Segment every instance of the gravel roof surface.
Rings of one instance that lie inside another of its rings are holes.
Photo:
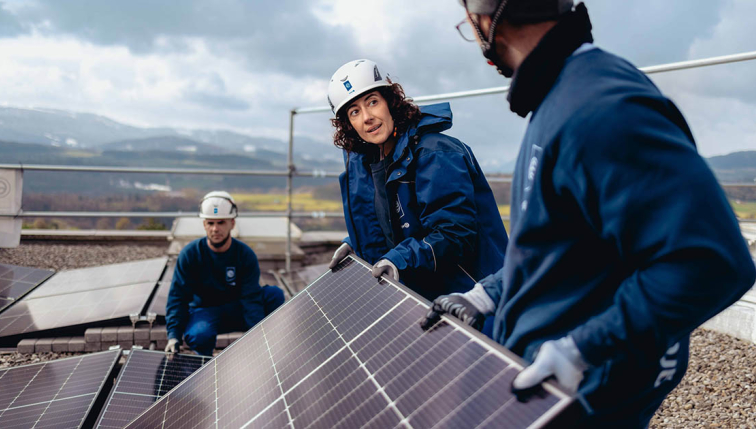
[[[681,383],[667,398],[651,422],[650,429],[705,428],[756,428],[756,344],[740,340],[730,336],[699,328],[691,335],[690,361],[687,373]],[[168,244],[84,244],[43,244],[24,244],[14,249],[0,249],[0,262],[31,267],[61,270],[165,256]],[[75,355],[66,353],[44,353],[31,355],[11,354],[0,354],[0,368],[60,358]]]
[[[147,259],[165,256],[169,245],[167,240],[165,244],[128,243],[98,244],[76,243],[54,244],[38,243],[28,244],[22,243],[19,247],[11,249],[0,249],[0,263],[45,269],[62,270],[110,264],[130,261]]]
[[[681,383],[671,392],[653,418],[649,427],[653,429],[662,428],[756,428],[756,345],[727,335],[704,329],[697,329],[691,336],[689,368]]]

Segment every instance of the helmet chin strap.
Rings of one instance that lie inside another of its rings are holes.
[[[509,78],[513,76],[515,70],[503,63],[496,53],[495,42],[495,35],[496,29],[502,18],[504,10],[508,2],[507,0],[503,0],[499,5],[494,14],[491,23],[488,36],[485,38],[478,24],[470,18],[469,11],[466,10],[471,23],[478,35],[481,42],[481,47],[483,55],[488,61],[489,64],[495,66],[499,74]]]

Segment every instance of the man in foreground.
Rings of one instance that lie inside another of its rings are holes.
[[[214,349],[217,335],[226,332],[249,330],[284,302],[283,290],[275,286],[260,287],[259,283],[260,271],[256,255],[249,246],[231,237],[237,214],[237,208],[232,197],[225,191],[214,191],[206,194],[200,205],[200,213],[207,236],[193,241],[186,245],[179,254],[166,306],[166,323],[168,342],[165,352],[176,353],[183,338],[190,348],[203,355],[211,356]]]
[[[626,61],[594,46],[588,14],[583,3],[574,8],[571,0],[461,0],[467,11],[467,21],[485,56],[504,76],[513,78],[508,98],[512,112],[530,119],[517,162],[512,187],[510,240],[502,270],[486,279],[469,293],[439,296],[423,325],[430,328],[444,312],[472,322],[494,312],[494,339],[532,364],[512,382],[516,392],[534,388],[552,375],[567,390],[577,394],[587,413],[584,421],[576,422],[577,427],[645,427],[662,401],[683,377],[688,361],[689,333],[735,301],[753,285],[756,273],[736,219],[723,192],[703,159],[697,154],[693,136],[680,112],[644,74]]]

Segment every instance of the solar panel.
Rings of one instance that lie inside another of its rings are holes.
[[[419,322],[429,307],[427,302],[402,286],[373,278],[368,265],[350,256],[333,272],[329,271],[165,396],[127,427],[228,427],[293,428],[412,427],[489,427],[534,428],[555,424],[574,407],[573,399],[554,386],[548,385],[525,402],[518,402],[511,393],[511,382],[523,367],[519,358],[471,329],[447,318],[427,333],[420,329]]]
[[[163,272],[167,258],[159,258],[59,272],[0,315],[0,344],[11,344],[21,338],[40,331],[61,330],[70,331],[96,323],[116,319],[128,319],[130,314],[141,313],[153,291],[156,283]]]
[[[25,295],[51,276],[54,272],[50,270],[45,270],[5,264],[0,264],[0,311]]]
[[[170,358],[163,352],[137,349],[132,349],[125,364],[121,370],[115,385],[110,395],[95,427],[100,428],[122,428],[160,398],[211,359],[205,356],[177,354]]]
[[[175,260],[168,263],[162,277],[158,283],[158,288],[148,308],[148,312],[154,313],[158,316],[165,317],[167,300],[176,264]]]
[[[120,355],[120,350],[103,352],[0,370],[0,427],[5,429],[20,428],[79,428],[84,424],[87,414],[93,406],[108,377]]]
[[[166,265],[167,257],[151,259],[64,271],[58,273],[44,284],[33,291],[27,298],[29,299],[101,289],[139,283],[157,282]]]
[[[57,329],[82,327],[93,323],[122,318],[128,320],[129,314],[141,312],[156,283],[150,282],[60,295],[35,298],[27,297],[0,314],[0,343],[11,343],[19,337],[29,333]]]

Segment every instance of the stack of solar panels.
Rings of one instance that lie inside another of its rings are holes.
[[[52,331],[63,332],[103,322],[111,322],[117,319],[128,321],[129,314],[142,313],[165,267],[167,258],[154,259],[59,272],[12,306],[0,314],[0,343],[14,345],[20,338],[48,334]]]
[[[487,427],[534,428],[563,424],[574,407],[574,400],[550,383],[523,403],[511,394],[511,382],[523,366],[516,356],[463,325],[446,318],[433,329],[423,333],[418,323],[427,310],[428,303],[401,286],[373,278],[369,266],[349,256],[332,272],[328,272],[158,401],[131,423],[128,428],[251,427],[267,428],[440,427]]]

